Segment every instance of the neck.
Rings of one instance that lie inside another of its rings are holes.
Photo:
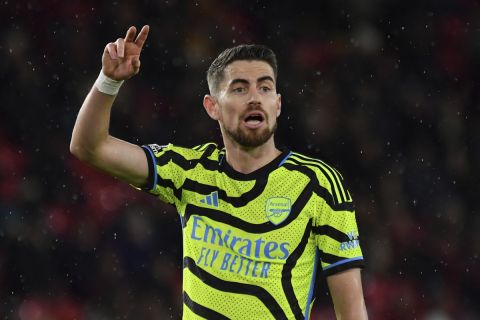
[[[260,146],[252,148],[247,148],[225,138],[224,141],[226,152],[226,160],[233,169],[241,173],[247,174],[253,172],[269,163],[281,154],[281,151],[276,148],[272,136],[266,143]]]

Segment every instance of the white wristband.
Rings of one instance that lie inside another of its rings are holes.
[[[124,81],[123,80],[119,81],[110,78],[105,75],[102,70],[101,70],[99,75],[94,84],[95,87],[101,92],[113,96],[117,94],[120,88]]]

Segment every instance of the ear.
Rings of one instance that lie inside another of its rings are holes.
[[[281,113],[281,94],[277,94],[277,117],[279,117]]]
[[[213,96],[206,94],[204,97],[203,101],[203,105],[206,111],[210,117],[214,120],[219,120],[219,114],[218,105],[215,98]]]

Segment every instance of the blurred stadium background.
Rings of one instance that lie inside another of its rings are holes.
[[[179,319],[181,310],[181,227],[174,209],[82,164],[68,153],[69,140],[76,115],[101,66],[101,53],[106,43],[124,35],[128,26],[149,24],[152,29],[143,54],[141,73],[123,86],[114,110],[110,133],[134,143],[175,143],[193,145],[221,138],[217,126],[204,112],[200,101],[207,90],[205,72],[213,58],[224,48],[246,42],[264,43],[276,51],[280,63],[278,89],[284,100],[277,141],[297,151],[326,160],[340,168],[356,201],[357,215],[367,267],[363,273],[365,294],[371,319],[480,319],[480,270],[479,266],[480,224],[478,201],[480,186],[480,6],[475,0],[443,1],[257,1],[143,1],[43,0],[21,1],[3,0],[0,4],[1,33],[0,52],[1,101],[0,140],[0,319],[42,320],[85,319]],[[312,319],[333,319],[333,312],[324,281],[319,277],[318,297],[312,315]]]

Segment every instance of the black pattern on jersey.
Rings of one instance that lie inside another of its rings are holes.
[[[334,183],[331,178],[324,169],[318,165],[310,163],[306,163],[298,161],[298,160],[291,157],[288,161],[295,164],[306,167],[309,165],[315,167],[320,170],[328,181],[331,186],[332,194],[332,199],[335,204],[341,203],[342,202],[337,199],[341,199],[343,200],[337,191],[338,189]]]
[[[184,257],[184,268],[188,268],[193,274],[206,284],[211,287],[224,292],[236,293],[253,296],[259,299],[276,319],[282,320],[286,320],[287,318],[283,310],[271,294],[263,288],[259,286],[223,280],[209,273],[198,266],[193,259],[189,257]]]
[[[163,179],[160,174],[157,174],[157,184],[162,187],[172,189],[175,197],[179,200],[181,200],[182,190],[187,190],[195,192],[199,194],[207,195],[217,190],[219,199],[236,207],[241,207],[252,200],[258,197],[264,190],[267,183],[267,177],[256,179],[253,187],[247,192],[237,197],[228,196],[226,191],[210,185],[205,184],[186,178],[183,184],[177,188],[171,179]],[[215,171],[219,169],[217,161],[207,159],[216,148],[215,145],[211,144],[207,146],[205,151],[199,159],[192,160],[188,160],[179,154],[173,151],[167,151],[157,159],[157,165],[162,166],[166,165],[169,161],[173,161],[177,165],[186,171],[193,169],[200,163],[206,170]]]
[[[333,264],[340,261],[347,259],[349,258],[347,257],[342,257],[323,252],[322,250],[319,250],[320,257],[322,261],[329,264]]]
[[[292,271],[296,264],[298,260],[304,251],[308,242],[309,237],[311,232],[312,220],[310,220],[307,224],[303,235],[301,241],[295,249],[290,255],[287,259],[282,271],[282,286],[285,293],[291,309],[295,317],[295,319],[300,320],[304,319],[304,315],[296,297],[291,280],[292,280]]]
[[[184,221],[183,226],[185,227],[188,221],[192,215],[199,215],[207,217],[218,222],[220,222],[244,231],[255,234],[266,233],[286,226],[297,218],[311,197],[313,188],[310,181],[305,188],[293,204],[289,216],[281,224],[277,225],[274,224],[269,221],[258,224],[251,223],[229,214],[225,214],[225,212],[211,208],[198,207],[192,204],[188,204],[185,209],[185,212],[183,218]]]
[[[346,242],[351,240],[348,235],[328,225],[324,225],[320,226],[316,226],[312,228],[312,233],[319,235],[325,235],[339,242],[339,243]],[[343,257],[323,252],[323,251],[319,249],[320,259],[324,262],[331,264],[347,259],[347,257]]]
[[[184,170],[187,171],[194,168],[199,162],[206,170],[216,170],[218,167],[218,162],[207,158],[216,150],[215,145],[211,144],[205,150],[200,158],[196,159],[188,160],[180,154],[174,151],[170,150],[166,150],[163,154],[158,157],[156,161],[157,165],[162,166],[166,165],[169,161],[173,162]]]
[[[320,170],[329,182],[335,199],[340,199],[339,203],[343,202],[347,202],[352,200],[348,192],[345,191],[342,184],[339,179],[343,180],[341,176],[338,171],[324,162],[320,160],[308,157],[294,152],[290,159],[294,162],[308,166],[312,166]]]
[[[183,295],[183,302],[188,306],[191,311],[200,316],[206,319],[219,320],[229,320],[231,319],[219,313],[200,304],[192,300],[186,292],[184,290]]]
[[[216,145],[212,143],[205,143],[192,148],[193,150],[200,151],[206,150],[208,147],[213,148],[208,151],[210,151],[210,155],[216,148]]]
[[[168,179],[164,179],[159,175],[157,173],[157,184],[162,187],[172,189],[175,197],[179,200],[181,200],[182,190],[187,190],[198,193],[198,194],[207,195],[215,191],[218,191],[218,198],[223,201],[230,204],[235,207],[241,207],[252,200],[258,197],[264,190],[267,183],[267,179],[258,179],[252,189],[237,197],[232,197],[227,195],[226,191],[218,188],[214,186],[204,184],[187,178],[184,182],[180,187],[176,188],[172,180]]]
[[[350,240],[352,239],[349,239],[348,235],[340,231],[329,225],[320,225],[322,226],[317,226],[313,227],[313,233],[317,235],[325,235],[341,243],[341,242],[345,242]]]
[[[168,179],[165,179],[161,178],[161,176],[157,174],[157,185],[158,185],[164,188],[169,188],[173,190],[173,193],[175,197],[179,200],[180,200],[181,196],[181,190],[176,188],[172,180]]]
[[[186,190],[193,191],[199,194],[207,195],[215,191],[218,191],[218,198],[223,201],[230,204],[236,208],[245,206],[245,204],[255,199],[262,194],[267,184],[267,178],[261,178],[257,179],[253,187],[248,191],[244,193],[237,197],[232,197],[227,195],[226,191],[214,186],[206,185],[190,179],[186,179],[184,183],[180,188]]]
[[[365,265],[363,259],[358,259],[360,260],[355,260],[341,264],[332,268],[327,269],[322,271],[324,276],[328,276],[339,272],[353,268],[363,268]]]
[[[329,193],[327,189],[321,186],[314,171],[311,169],[294,161],[292,161],[296,164],[290,163],[290,159],[282,165],[285,169],[298,171],[308,176],[311,182],[313,187],[313,191],[320,197],[335,211],[354,211],[354,207],[353,202],[346,202],[338,203],[333,195]]]

